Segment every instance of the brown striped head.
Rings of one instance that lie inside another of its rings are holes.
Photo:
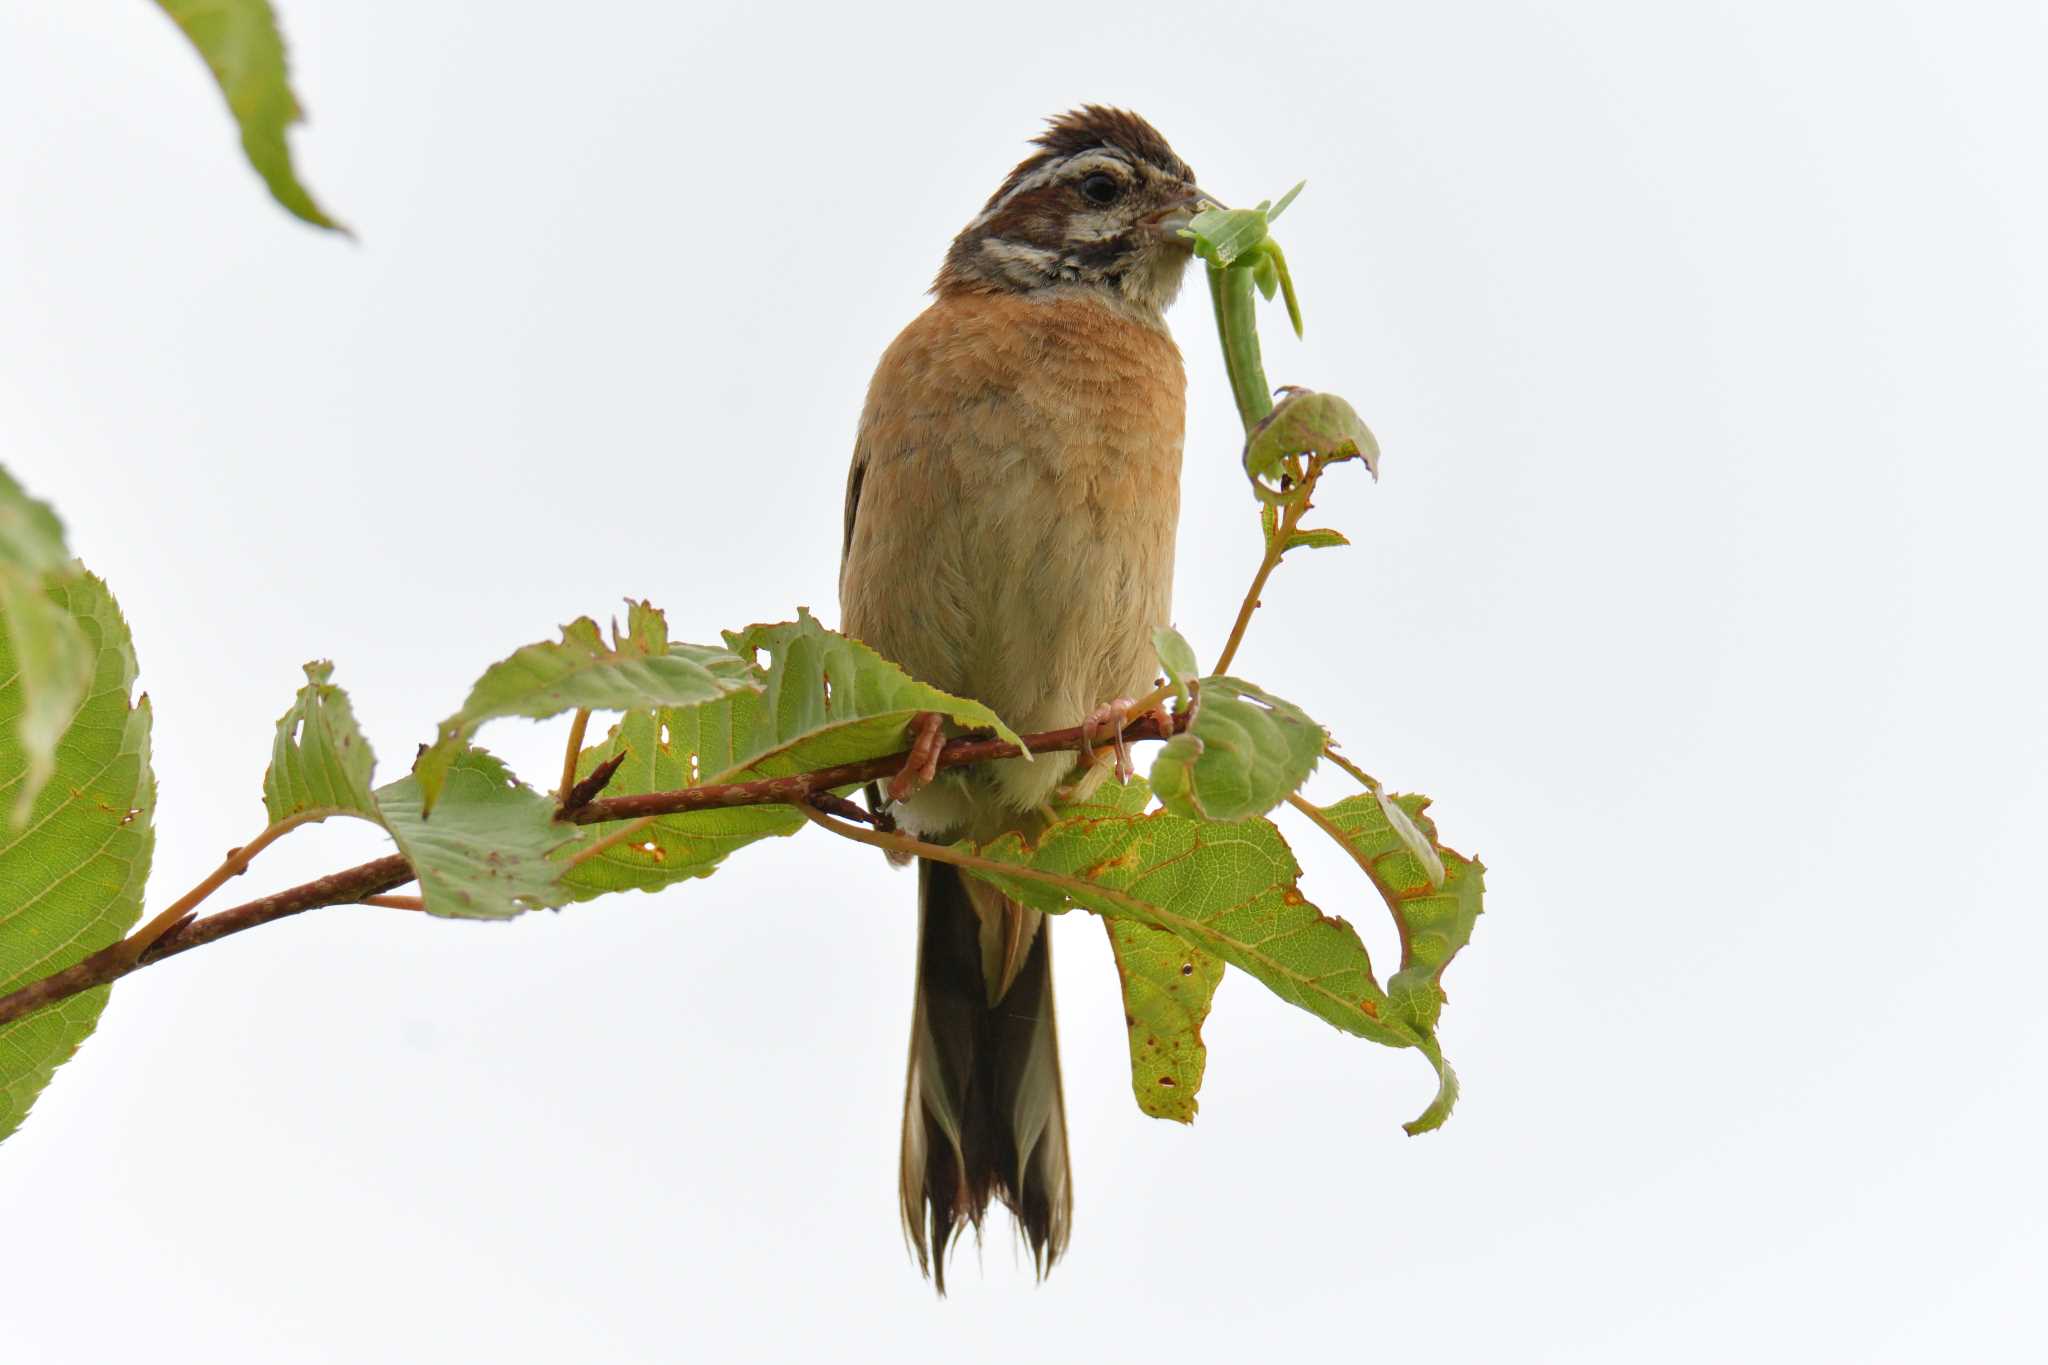
[[[1014,169],[977,216],[953,241],[933,292],[1030,292],[1055,289],[1098,289],[1153,314],[1163,310],[1177,293],[1191,252],[1178,232],[1204,198],[1191,169],[1149,123],[1131,112],[1090,105],[1055,118],[1034,142],[1038,150]]]

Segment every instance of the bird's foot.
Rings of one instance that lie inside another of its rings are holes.
[[[1135,771],[1122,733],[1131,720],[1129,713],[1134,704],[1132,698],[1119,698],[1095,709],[1082,721],[1083,761],[1094,766],[1113,759],[1115,776],[1120,784],[1127,783]],[[1098,736],[1106,733],[1111,741],[1106,750],[1097,750],[1094,746]]]
[[[887,790],[890,802],[904,801],[935,779],[938,754],[944,743],[943,717],[937,712],[919,712],[906,727],[913,742],[902,766],[890,782]]]

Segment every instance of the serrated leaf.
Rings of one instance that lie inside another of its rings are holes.
[[[1393,1007],[1419,1029],[1434,1030],[1444,1000],[1439,979],[1454,956],[1468,943],[1483,906],[1484,865],[1440,846],[1434,824],[1425,814],[1428,798],[1403,794],[1384,801],[1367,792],[1318,809],[1318,822],[1356,861],[1382,895],[1401,935],[1402,966],[1387,985]],[[1400,826],[1403,821],[1410,823],[1438,860],[1438,870],[1418,852]]]
[[[159,4],[201,55],[220,89],[237,124],[246,157],[281,207],[307,223],[346,233],[347,229],[327,215],[296,177],[286,136],[289,126],[302,120],[304,114],[289,84],[284,43],[268,0],[157,0]]]
[[[1224,962],[1167,931],[1126,919],[1105,918],[1125,1005],[1134,1095],[1142,1113],[1189,1124],[1198,1111],[1198,1093],[1206,1069],[1206,1050],[1200,1034],[1224,971]]]
[[[1279,996],[1348,1032],[1390,1046],[1419,1048],[1439,1072],[1439,1094],[1416,1124],[1435,1125],[1448,1110],[1445,1086],[1455,1084],[1432,1038],[1391,1006],[1374,978],[1365,948],[1348,922],[1323,915],[1298,889],[1299,868],[1278,829],[1263,819],[1223,825],[1160,811],[1148,815],[1071,821],[1050,826],[1029,846],[1015,833],[978,847],[958,845],[972,861],[967,869],[1029,906],[1056,913],[1070,902],[1102,915],[1163,929],[1251,974]]]
[[[437,740],[414,765],[431,812],[443,773],[487,720],[509,717],[542,719],[580,708],[621,711],[644,708],[692,706],[759,686],[748,663],[724,649],[669,642],[665,615],[645,602],[628,602],[628,630],[607,644],[596,623],[585,616],[562,627],[562,640],[528,645],[489,667],[473,687],[462,708],[440,724]]]
[[[937,712],[959,730],[989,730],[1009,743],[1022,741],[989,707],[919,682],[861,642],[826,630],[805,611],[796,622],[754,626],[726,637],[733,651],[747,656],[760,649],[769,652],[765,702],[735,776],[777,776],[888,755],[905,747],[907,725],[919,713]]]
[[[147,699],[129,703],[137,669],[127,626],[101,580],[83,574],[51,590],[55,603],[79,628],[91,661],[89,686],[64,727],[54,753],[57,780],[38,794],[22,829],[0,833],[0,995],[51,974],[118,940],[140,917],[153,843],[154,782],[149,763],[150,715]],[[53,1072],[93,1030],[109,991],[101,986],[0,1028],[0,1139],[14,1131]],[[4,631],[0,634],[0,714],[11,718],[0,726],[0,791],[11,795],[26,780],[29,760],[11,721],[24,703],[20,669]]]
[[[1153,631],[1153,641],[1158,658],[1180,704],[1186,707],[1190,697],[1188,684],[1201,674],[1198,659],[1192,647],[1178,631],[1171,627],[1159,627]]]
[[[1455,1101],[1458,1080],[1435,1046],[1434,1034],[1445,998],[1440,978],[1452,959],[1469,941],[1483,904],[1484,865],[1440,845],[1434,824],[1425,814],[1429,799],[1409,794],[1386,798],[1376,791],[1314,809],[1312,818],[1351,855],[1379,891],[1395,921],[1402,944],[1402,964],[1387,985],[1387,1017],[1403,1021],[1430,1042],[1424,1050],[1441,1074],[1439,1100],[1407,1127],[1414,1134],[1439,1126]]]
[[[614,727],[605,743],[586,749],[579,762],[579,776],[587,776],[597,765],[623,753],[626,757],[604,789],[607,797],[680,789],[719,780],[738,767],[763,705],[760,693],[742,692],[695,708],[630,712]],[[730,853],[762,838],[791,835],[806,825],[803,816],[791,807],[770,805],[709,810],[660,817],[568,868],[562,879],[578,899],[620,890],[658,890],[683,879],[709,876]],[[583,826],[572,854],[608,838],[619,824]]]
[[[1315,454],[1330,462],[1354,458],[1362,459],[1376,479],[1380,452],[1375,438],[1350,404],[1337,395],[1298,388],[1290,390],[1248,436],[1243,454],[1243,467],[1262,493],[1270,493],[1286,471],[1288,458]]]
[[[1200,679],[1191,725],[1162,748],[1151,771],[1152,786],[1168,809],[1188,817],[1221,821],[1237,821],[1264,814],[1281,803],[1307,780],[1328,741],[1326,731],[1296,706],[1230,675]]]
[[[426,912],[443,917],[508,918],[532,909],[558,907],[572,898],[551,855],[575,839],[575,827],[554,821],[555,800],[518,783],[500,759],[473,747],[458,755],[446,774],[444,788],[429,820],[424,812],[421,783],[412,775],[375,791],[378,814],[416,873]]]
[[[324,660],[304,664],[308,683],[298,691],[294,704],[278,721],[273,742],[273,758],[263,780],[266,810],[273,824],[312,811],[359,815],[374,822],[380,819],[370,785],[374,764],[374,752],[359,730],[347,693],[330,682],[334,665]]]

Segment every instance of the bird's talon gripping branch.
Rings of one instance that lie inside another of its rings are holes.
[[[1084,744],[1083,761],[1091,766],[1104,761],[1104,753],[1093,748],[1097,735],[1106,733],[1110,740],[1109,753],[1113,758],[1115,775],[1120,784],[1127,784],[1134,771],[1128,748],[1124,741],[1124,730],[1131,720],[1130,712],[1135,704],[1134,699],[1125,697],[1104,704],[1089,714],[1082,723]]]
[[[888,795],[891,802],[904,801],[935,779],[938,756],[944,742],[942,715],[935,712],[922,712],[913,718],[908,727],[913,742],[902,767],[890,781]]]

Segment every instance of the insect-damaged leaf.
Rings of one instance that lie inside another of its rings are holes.
[[[572,897],[560,880],[561,866],[549,857],[575,837],[574,827],[554,821],[555,801],[517,782],[501,761],[481,750],[469,749],[458,755],[447,772],[441,800],[427,819],[418,778],[410,776],[376,791],[377,809],[399,848],[415,870],[427,913],[466,918],[508,918],[532,909],[561,906]]]
[[[279,719],[274,736],[272,761],[264,777],[265,808],[273,824],[312,811],[356,815],[381,823],[370,785],[374,764],[374,753],[359,729],[347,693],[330,682],[334,665],[322,660],[304,665],[308,683],[300,689],[291,708]]]
[[[1277,828],[1262,819],[1221,825],[1161,811],[1149,814],[1080,819],[1054,824],[1029,845],[1017,834],[981,846],[959,845],[971,872],[1035,908],[1058,912],[1070,902],[1099,914],[1163,930],[1249,973],[1286,1000],[1351,1033],[1389,1046],[1418,1048],[1439,1072],[1439,1094],[1414,1125],[1434,1126],[1448,1110],[1456,1086],[1431,1034],[1418,1030],[1404,1013],[1394,1013],[1373,975],[1365,948],[1348,922],[1323,915],[1298,889],[1299,868]]]
[[[437,798],[442,775],[484,722],[503,717],[542,719],[581,708],[605,710],[690,706],[758,686],[751,666],[728,651],[714,647],[670,643],[664,614],[646,602],[628,603],[628,629],[606,642],[594,620],[582,617],[562,628],[562,640],[526,645],[484,671],[461,709],[441,723],[438,739],[414,764],[429,811]]]

